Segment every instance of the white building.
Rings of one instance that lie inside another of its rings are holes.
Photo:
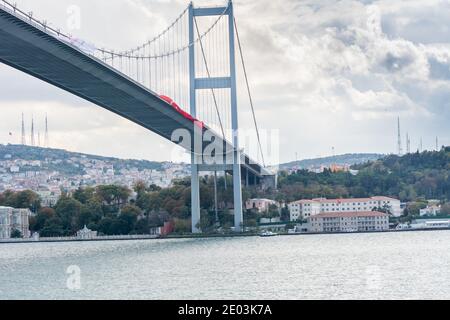
[[[0,207],[0,239],[7,239],[11,238],[11,235],[14,230],[18,230],[24,238],[30,238],[29,223],[29,218],[31,214],[30,209],[16,209],[9,207]]]
[[[450,228],[450,219],[429,218],[425,218],[423,219],[417,219],[412,222],[410,227],[413,229],[435,229]]]
[[[50,191],[38,191],[37,193],[39,196],[41,200],[41,204],[46,207],[51,207],[55,206],[61,196],[61,192],[59,189],[58,192]]]
[[[295,221],[307,219],[308,217],[323,213],[348,212],[364,212],[376,210],[382,208],[386,208],[393,216],[398,217],[402,215],[402,211],[400,205],[400,201],[393,198],[377,196],[379,197],[366,198],[344,199],[329,199],[321,198],[309,200],[302,200],[291,203],[288,205],[290,212],[291,221]]]
[[[326,232],[330,233],[337,232],[355,232],[378,231],[384,231],[389,230],[389,215],[384,213],[373,211],[367,212],[346,212],[322,213],[308,218],[308,223],[309,225],[308,232],[319,233]]]
[[[10,168],[10,172],[13,173],[19,173],[20,171],[20,167],[18,166],[11,166]]]
[[[426,216],[435,216],[440,215],[441,211],[441,206],[433,205],[431,206],[427,206],[427,208],[423,209],[420,210],[420,215],[421,217]]]
[[[297,221],[306,219],[310,217],[321,213],[321,206],[320,202],[315,201],[311,200],[301,200],[289,204],[288,207],[290,214],[290,220],[293,221]]]
[[[16,230],[20,231],[20,232],[24,238],[28,238],[32,235],[29,229],[29,218],[31,215],[31,211],[28,209],[13,209],[12,216],[12,230]]]
[[[89,240],[96,239],[98,235],[98,233],[97,231],[93,231],[87,228],[86,224],[83,229],[78,231],[77,234],[77,238],[81,240]]]
[[[271,205],[275,205],[275,206],[279,207],[278,203],[276,201],[268,199],[249,199],[248,201],[247,199],[245,206],[247,210],[250,210],[255,209],[260,213],[266,213],[268,212]]]
[[[8,207],[0,207],[0,239],[9,239],[11,236],[11,226],[12,208]]]

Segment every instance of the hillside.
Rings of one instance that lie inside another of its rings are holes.
[[[0,145],[0,161],[9,160],[16,160],[39,161],[46,162],[48,167],[41,169],[55,170],[63,173],[70,174],[82,173],[82,169],[78,166],[69,160],[75,158],[82,159],[103,161],[111,165],[113,165],[116,170],[135,168],[142,170],[146,169],[151,170],[161,170],[163,163],[143,160],[129,160],[78,153],[59,149],[54,149],[16,145]]]
[[[0,161],[5,160],[16,160],[18,159],[32,161],[43,161],[47,159],[51,162],[58,160],[63,162],[52,168],[47,168],[70,174],[74,173],[79,170],[66,160],[73,158],[84,158],[90,160],[97,160],[106,162],[112,164],[115,169],[137,168],[141,170],[147,169],[152,170],[161,170],[164,163],[144,160],[124,159],[120,159],[112,157],[105,157],[68,151],[60,149],[55,149],[17,145],[0,145]],[[385,156],[380,154],[347,154],[334,157],[329,157],[314,159],[310,159],[287,163],[280,165],[280,169],[284,170],[294,168],[304,169],[313,167],[328,166],[333,164],[344,165],[349,165],[362,164],[371,161],[375,161]]]
[[[360,164],[372,161],[375,161],[384,157],[386,155],[378,154],[374,154],[370,153],[368,154],[363,153],[359,154],[349,154],[339,155],[332,157],[328,157],[312,159],[309,159],[282,164],[280,166],[281,169],[286,170],[294,168],[302,169],[315,168],[323,166],[328,167],[334,164],[341,165],[345,165],[352,166],[356,164]]]
[[[268,194],[259,194],[258,196],[277,198],[288,202],[300,199],[309,199],[319,197],[335,198],[366,197],[380,195],[396,197],[403,201],[415,201],[423,199],[437,199],[443,201],[450,201],[450,147],[445,147],[439,152],[428,152],[409,154],[402,157],[390,156],[374,161],[354,166],[359,172],[356,176],[346,172],[333,173],[328,170],[319,174],[313,173],[306,170],[299,170],[291,174],[284,172],[279,176],[279,190]]]

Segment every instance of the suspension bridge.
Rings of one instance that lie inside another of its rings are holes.
[[[192,231],[199,234],[200,210],[199,172],[224,172],[233,176],[233,183],[235,232],[243,231],[242,183],[276,187],[276,177],[264,167],[264,158],[244,58],[231,0],[224,7],[196,7],[191,3],[169,27],[155,37],[136,47],[128,50],[117,50],[102,48],[62,32],[44,21],[39,20],[5,0],[0,0],[0,62],[10,66],[104,108],[180,145],[191,153],[191,181]],[[237,55],[242,64],[259,147],[258,161],[253,161],[240,147],[236,71]],[[212,142],[221,148],[214,148],[212,162],[204,160],[206,151]],[[175,132],[187,132],[190,138],[184,138]],[[205,140],[206,132],[209,138]]]

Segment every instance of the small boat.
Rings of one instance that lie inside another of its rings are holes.
[[[269,237],[278,236],[278,234],[276,233],[270,232],[272,231],[265,231],[259,234],[261,235],[258,236],[263,237]]]

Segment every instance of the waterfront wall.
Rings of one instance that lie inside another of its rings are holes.
[[[156,239],[160,237],[157,235],[119,235],[117,236],[100,236],[89,239],[82,239],[76,236],[72,237],[45,237],[35,238],[13,239],[0,239],[0,243],[21,243],[44,242],[59,242],[82,241],[97,241],[130,240],[141,240]]]

